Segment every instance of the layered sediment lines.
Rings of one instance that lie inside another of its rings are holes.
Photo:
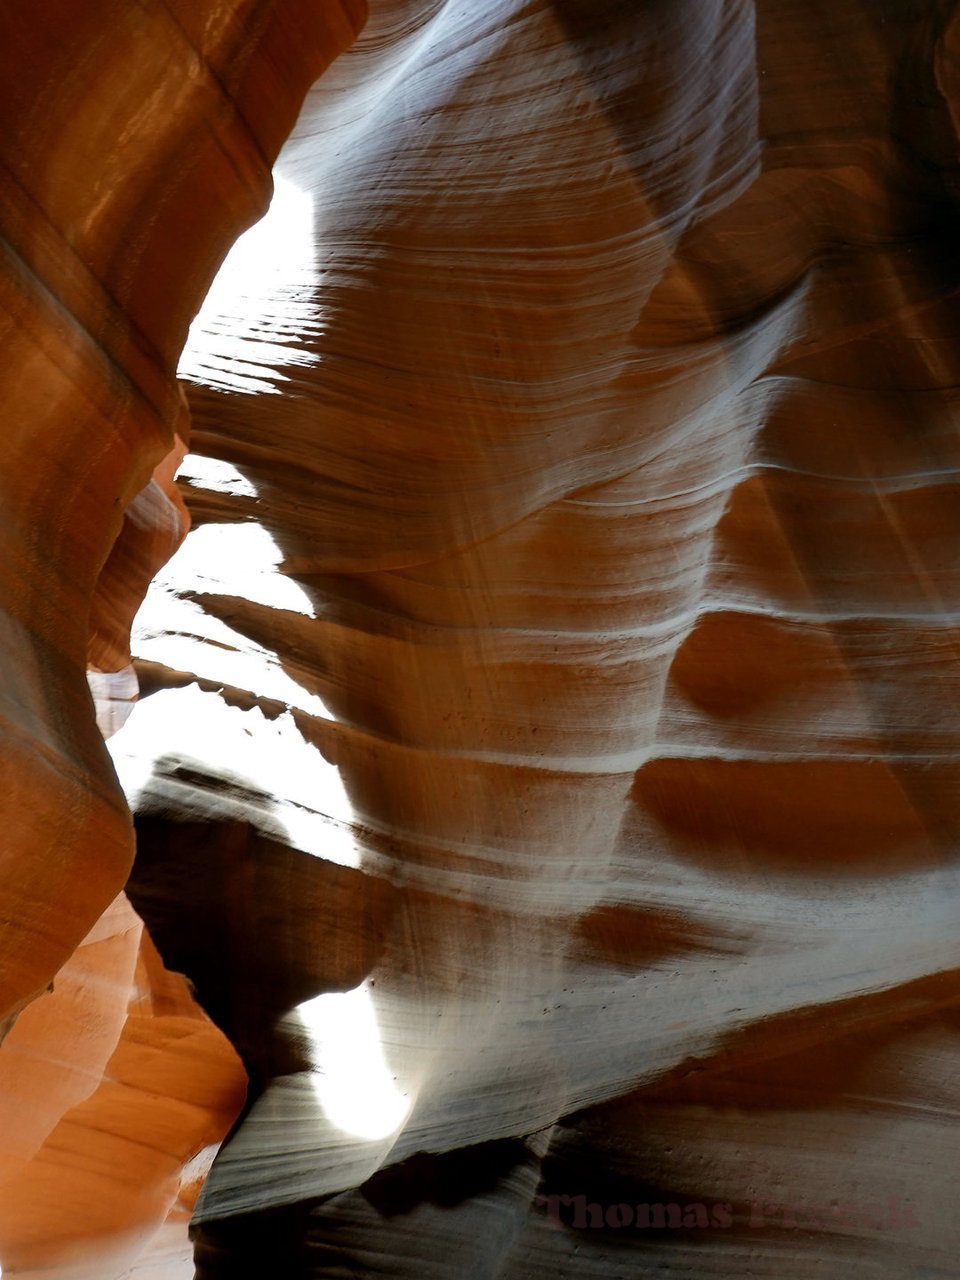
[[[166,972],[140,921],[121,894],[61,970],[52,987],[21,1014],[6,1039],[0,1057],[0,1105],[3,1122],[0,1167],[0,1243],[5,1273],[61,1280],[96,1280],[123,1276],[161,1244],[175,1251],[170,1270],[156,1266],[155,1280],[182,1275],[191,1256],[186,1226],[198,1189],[191,1161],[199,1152],[214,1151],[243,1105],[246,1081],[241,1066],[224,1037],[199,1010],[183,977]]]
[[[122,882],[131,853],[124,800],[113,781],[84,682],[86,662],[103,729],[122,721],[132,696],[131,667],[144,697],[110,741],[138,826],[138,859],[127,889],[169,969],[188,975],[209,1016],[229,1035],[251,1079],[249,1108],[207,1179],[197,1214],[197,1276],[956,1276],[958,476],[955,222],[960,26],[952,4],[868,0],[374,0],[360,39],[312,90],[279,164],[267,220],[231,256],[194,328],[181,368],[192,449],[179,484],[193,527],[126,629],[148,577],[185,531],[170,481],[175,432],[187,440],[185,401],[172,376],[187,324],[229,237],[255,215],[307,84],[351,40],[360,5],[38,3],[29,20],[2,19],[5,709],[2,1016],[15,1014],[85,939],[53,988],[22,1014],[0,1051],[3,1270],[53,1278],[180,1274],[184,1223],[213,1144],[240,1102],[237,1065],[120,902],[96,925]]]
[[[276,208],[221,275],[181,363],[194,425],[183,490],[195,526],[147,598],[133,652],[149,696],[117,738],[117,765],[139,812],[140,852],[131,890],[168,962],[184,969],[247,1063],[256,1100],[214,1168],[201,1201],[197,1264],[204,1279],[279,1257],[305,1275],[384,1268],[392,1275],[637,1275],[638,1261],[669,1274],[805,1276],[854,1263],[864,1275],[905,1276],[922,1264],[954,1275],[955,1231],[937,1190],[952,1164],[958,949],[955,934],[957,436],[955,185],[956,31],[945,6],[726,1],[643,5],[386,3],[314,90],[280,159]],[[730,1222],[641,1234],[603,1216],[610,1204],[727,1204]],[[552,1217],[547,1197],[583,1194],[602,1207],[600,1224]],[[810,1209],[801,1230],[775,1211],[751,1226],[754,1200]],[[861,1206],[894,1199],[913,1207],[875,1227]],[[187,904],[176,893],[188,866],[197,888]]]

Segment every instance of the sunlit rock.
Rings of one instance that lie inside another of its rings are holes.
[[[87,515],[46,489],[32,514],[66,619],[71,679],[44,680],[47,627],[13,656],[32,674],[25,759],[53,734],[78,734],[87,753],[73,800],[108,775],[80,672],[89,616],[108,653],[102,717],[115,725],[132,666],[141,701],[110,740],[139,846],[127,889],[169,970],[187,975],[204,1010],[235,1047],[251,1082],[246,1113],[205,1176],[215,1129],[201,1126],[202,1173],[176,1120],[144,1170],[140,1219],[120,1196],[114,1230],[77,1244],[76,1267],[120,1268],[126,1232],[167,1221],[143,1267],[183,1264],[181,1226],[194,1198],[197,1276],[369,1274],[444,1277],[770,1276],[959,1274],[951,1197],[957,1093],[956,646],[958,510],[955,200],[958,24],[951,4],[789,0],[373,1],[363,34],[269,134],[282,149],[272,211],[230,254],[191,330],[180,366],[191,448],[178,487],[193,528],[154,579],[127,650],[122,618],[185,524],[169,485],[130,506],[185,421],[181,393],[165,380],[164,424],[138,452],[129,429],[43,438],[60,474],[87,476]],[[171,249],[133,271],[128,313],[172,363],[202,289],[166,302],[171,262],[183,281],[210,277]],[[113,822],[87,811],[87,832],[113,829],[113,861],[58,942],[20,975],[7,1007],[40,990],[122,876],[123,810],[113,789]],[[37,1269],[51,1200],[27,1181],[47,1112],[17,1130],[23,1256]],[[260,120],[297,45],[249,79],[243,118]],[[117,1080],[107,1078],[67,1119],[85,1152]],[[17,828],[17,850],[50,848],[73,802],[60,791],[42,829]],[[113,1024],[62,1073],[72,1097],[94,1078]],[[45,913],[66,899],[70,877],[35,876]],[[56,135],[66,155],[98,115],[92,103]],[[138,1084],[121,1034],[108,1075]],[[93,613],[96,578],[115,544],[122,588],[108,575]],[[128,278],[94,253],[92,268],[117,291]],[[224,165],[202,170],[212,192],[233,190]],[[128,226],[97,203],[90,226]],[[75,1189],[98,1223],[92,1182]],[[63,364],[63,403],[80,375]]]

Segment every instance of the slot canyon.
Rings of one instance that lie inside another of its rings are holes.
[[[952,0],[14,0],[0,7],[0,802],[0,1275],[38,1280],[300,1280],[361,1275],[432,1280],[960,1280],[959,1123],[960,1109],[960,4]]]

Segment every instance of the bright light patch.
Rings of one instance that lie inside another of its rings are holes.
[[[312,1077],[316,1096],[327,1119],[344,1133],[370,1141],[388,1137],[402,1125],[412,1107],[412,1099],[400,1090],[385,1058],[369,986],[365,983],[346,993],[326,993],[298,1006],[297,1013],[312,1042],[316,1065]]]
[[[183,1166],[180,1173],[180,1180],[182,1187],[200,1181],[208,1176],[221,1145],[220,1143],[214,1143],[206,1146]]]
[[[136,618],[132,634],[136,657],[223,687],[225,695],[193,685],[162,690],[141,702],[126,724],[110,740],[110,751],[131,808],[151,782],[155,760],[185,757],[207,767],[211,777],[232,778],[264,795],[259,807],[267,827],[278,822],[292,847],[345,866],[358,866],[353,807],[338,767],[304,736],[291,713],[295,710],[310,715],[318,727],[327,725],[333,743],[337,718],[318,694],[307,689],[290,674],[277,654],[240,630],[251,619],[266,635],[274,622],[282,629],[278,613],[295,614],[312,622],[315,615],[310,595],[282,569],[283,556],[269,532],[253,521],[202,525],[191,531],[174,557],[159,571]],[[249,697],[290,708],[280,716],[265,715],[259,707],[230,705]],[[195,803],[216,807],[227,802],[209,794]],[[232,483],[229,466],[213,471],[223,483]],[[216,614],[241,614],[236,629]]]
[[[229,252],[212,284],[194,324],[195,329],[216,316],[244,314],[243,307],[250,303],[270,300],[278,290],[299,283],[301,273],[313,260],[313,198],[276,172],[273,198],[265,216],[239,237]]]
[[[283,556],[271,534],[259,524],[250,521],[236,523],[204,524],[192,529],[176,553],[158,573],[151,588],[155,592],[169,583],[172,588],[188,583],[193,591],[229,596],[314,618],[314,610],[308,594],[295,580],[282,571]],[[133,625],[135,637],[152,610],[144,608]]]
[[[180,805],[196,804],[198,819],[209,820],[215,816],[253,821],[259,828],[305,853],[345,866],[356,867],[360,858],[353,831],[353,808],[338,770],[303,738],[289,713],[269,721],[257,707],[249,710],[228,706],[218,694],[191,687],[159,691],[139,704],[124,726],[109,739],[108,747],[129,805],[135,809],[142,794],[151,786],[156,760],[186,757],[196,765],[207,765],[210,776],[242,789],[232,798],[229,790],[193,794],[193,788],[187,786],[177,800]],[[246,803],[238,797],[246,787],[263,798]]]
[[[265,216],[238,239],[226,257],[190,329],[177,372],[182,379],[229,391],[266,394],[277,393],[289,377],[280,371],[283,364],[311,363],[313,357],[291,345],[288,321],[291,301],[305,298],[311,289],[314,258],[313,197],[275,172],[273,198]]]
[[[241,497],[257,497],[257,491],[254,485],[231,464],[222,460],[195,454],[187,454],[177,473],[177,479],[183,481],[192,487],[218,493]]]

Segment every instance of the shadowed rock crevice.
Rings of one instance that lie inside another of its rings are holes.
[[[414,1277],[418,1263],[413,1242],[433,1240],[439,1252],[433,1263],[439,1276],[493,1276],[517,1229],[518,1217],[526,1211],[536,1186],[545,1136],[539,1134],[532,1139],[502,1139],[436,1155],[422,1152],[384,1168],[354,1191],[220,1221],[207,1221],[192,1228],[198,1280],[223,1280],[256,1275],[256,1269],[282,1259],[284,1274],[294,1280],[308,1280],[328,1274],[366,1274],[388,1266],[392,1275]],[[410,1237],[411,1247],[386,1260],[377,1248],[377,1234],[389,1223]],[[370,1239],[357,1239],[360,1224]]]
[[[254,1090],[275,1076],[310,1068],[309,1052],[292,1029],[280,1027],[284,1014],[325,992],[353,990],[371,972],[380,954],[396,901],[396,891],[383,881],[289,847],[281,824],[270,818],[270,798],[242,778],[213,775],[203,764],[169,758],[156,762],[156,792],[142,795],[136,820],[137,854],[127,891],[168,967],[190,978],[202,1006],[233,1042],[250,1072]],[[213,818],[191,822],[178,813],[169,789],[201,790],[211,797],[211,807],[255,812],[255,819]]]

